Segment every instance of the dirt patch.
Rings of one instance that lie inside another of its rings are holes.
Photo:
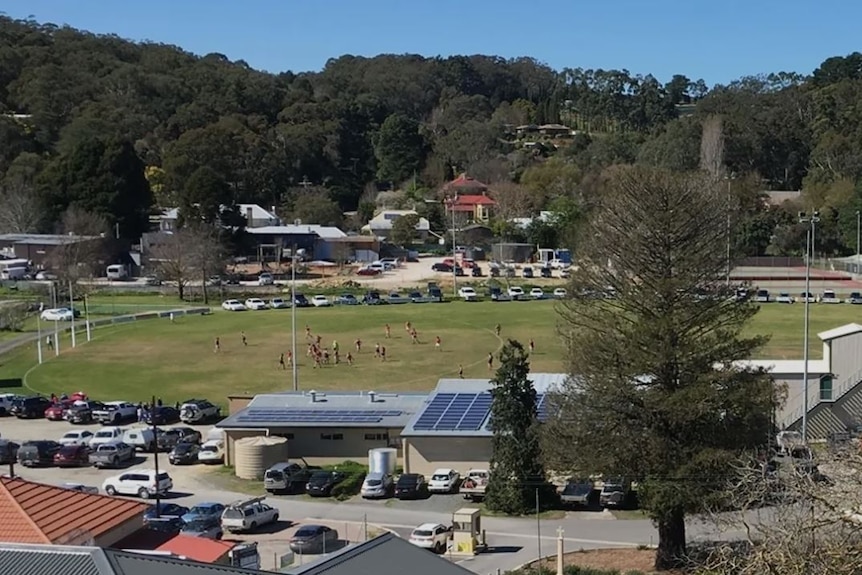
[[[571,552],[564,555],[564,565],[568,566],[573,565],[582,567],[612,571],[616,570],[622,573],[628,573],[632,571],[648,575],[652,575],[659,572],[654,571],[655,549],[647,549],[619,548],[617,549],[602,549]],[[556,558],[552,557],[541,562],[543,568],[553,573],[556,569]],[[662,571],[662,575],[681,575],[683,571]],[[539,562],[534,562],[528,566],[535,569],[539,566]]]

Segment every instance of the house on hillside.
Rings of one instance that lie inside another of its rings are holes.
[[[256,204],[237,204],[237,210],[245,219],[246,228],[256,228],[279,225],[280,221],[276,215],[274,207],[269,211]],[[179,208],[166,208],[158,215],[153,218],[154,223],[157,230],[163,232],[170,232],[176,230],[179,213]]]
[[[403,210],[387,209],[381,211],[370,220],[361,230],[363,233],[370,234],[384,240],[388,237],[394,223],[399,217],[410,215],[418,215],[415,210]],[[418,237],[423,240],[427,239],[430,229],[430,222],[425,218],[420,217],[415,229]]]
[[[448,218],[454,217],[458,225],[466,225],[472,223],[486,223],[491,219],[496,202],[489,195],[490,191],[487,185],[463,173],[443,187],[443,192],[447,197],[444,201]]]
[[[546,124],[538,127],[539,133],[544,136],[554,138],[567,137],[573,135],[573,130],[567,126],[559,124]]]

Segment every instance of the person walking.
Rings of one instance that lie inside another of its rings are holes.
[[[535,348],[535,344],[533,339],[531,338],[530,337],[529,344],[529,349],[531,353],[534,352]]]
[[[496,337],[500,337],[501,331],[501,326],[498,322],[495,327],[494,329],[495,335]]]
[[[464,377],[464,372],[463,365],[459,363],[458,377],[461,379],[465,378]]]
[[[349,366],[352,366],[353,364],[353,357],[351,353],[349,351],[346,357],[346,360]]]
[[[214,343],[214,352],[217,353],[220,351],[220,338],[218,337],[216,337]]]
[[[435,347],[438,351],[442,351],[442,341],[440,337],[441,336],[436,336],[435,339]]]
[[[292,367],[293,365],[293,355],[291,350],[288,350],[287,355],[287,364]]]
[[[241,331],[241,338],[243,346],[247,346],[248,344],[246,335],[244,331]]]
[[[282,370],[286,370],[285,361],[284,353],[281,353],[280,357],[279,358],[279,364]]]
[[[381,346],[380,351],[380,357],[382,362],[385,362],[386,360],[386,348],[385,346]]]
[[[412,343],[415,344],[419,344],[418,335],[418,334],[417,330],[413,329],[411,333]]]
[[[488,370],[491,371],[493,370],[493,354],[489,352],[488,355],[487,360]]]
[[[375,357],[380,357],[381,347],[379,343],[376,343],[375,346]]]
[[[332,344],[332,348],[333,352],[337,353],[339,350],[339,346],[337,340],[333,340]]]
[[[391,328],[389,323],[385,324],[385,338],[390,339],[391,337]]]
[[[360,353],[361,351],[362,342],[360,338],[357,338],[355,341],[355,348],[357,353]]]

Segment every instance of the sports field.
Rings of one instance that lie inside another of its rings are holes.
[[[566,370],[562,344],[557,333],[556,301],[497,303],[490,302],[384,306],[360,306],[300,309],[297,313],[299,389],[333,390],[418,391],[431,389],[440,377],[456,377],[461,365],[467,378],[488,376],[487,353],[497,351],[503,342],[493,334],[496,323],[502,325],[502,337],[535,342],[531,368],[539,373]],[[35,368],[36,344],[29,344],[0,358],[0,378],[25,377],[28,386],[43,393],[65,392],[81,389],[100,399],[144,400],[156,393],[168,403],[200,395],[222,403],[228,394],[292,389],[291,370],[279,367],[279,356],[291,348],[291,310],[232,312],[218,311],[209,316],[142,321],[94,331],[94,341],[69,348],[68,336],[61,340],[61,353]],[[796,360],[802,356],[802,305],[768,304],[757,314],[750,331],[773,336],[759,357]],[[821,344],[815,333],[854,321],[862,321],[862,306],[838,305],[811,305],[811,358],[821,357]],[[315,368],[306,353],[305,325],[329,348],[337,340],[343,363]],[[418,330],[419,343],[415,345],[403,327],[408,320]],[[374,358],[375,343],[386,346],[386,362]],[[349,350],[355,357],[351,367],[343,360]],[[443,348],[436,351],[433,338],[440,336]],[[354,345],[356,339],[362,340],[362,350],[357,354]],[[391,325],[391,339],[386,340],[384,326]],[[214,352],[214,338],[220,338],[220,351]],[[248,345],[241,344],[244,331]]]

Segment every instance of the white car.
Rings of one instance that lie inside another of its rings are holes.
[[[783,292],[778,295],[775,302],[780,303],[791,304],[795,302],[795,298],[789,295],[789,293]]]
[[[244,307],[250,310],[264,310],[268,308],[267,303],[263,300],[259,298],[250,298],[245,301]]]
[[[291,307],[290,302],[285,300],[282,298],[274,298],[270,300],[269,304],[272,309],[282,309]]]
[[[531,289],[529,294],[531,298],[536,299],[544,299],[545,295],[542,289],[537,287],[535,287]]]
[[[801,292],[798,301],[805,303],[816,303],[817,299],[812,292]]]
[[[36,274],[35,279],[39,281],[52,281],[58,279],[57,275],[47,271],[41,271]]]
[[[168,473],[160,472],[157,478],[156,471],[149,469],[136,469],[122,474],[105,479],[102,485],[102,490],[108,495],[135,495],[143,499],[147,499],[156,494],[167,495],[173,488],[173,483]]]
[[[507,292],[511,299],[523,299],[525,296],[524,290],[518,286],[513,286],[508,288]]]
[[[458,293],[459,297],[466,301],[474,301],[478,299],[478,295],[474,288],[467,286],[460,288]]]
[[[223,302],[222,304],[222,308],[227,311],[245,311],[247,308],[238,300],[234,299],[230,299]]]
[[[277,523],[279,518],[279,510],[261,502],[266,498],[258,497],[245,501],[238,501],[231,504],[222,512],[221,522],[223,529],[232,533],[243,531],[252,531],[259,527],[272,523]]]
[[[432,493],[452,493],[456,492],[460,484],[460,474],[455,470],[446,468],[442,468],[434,471],[428,483],[428,490]]]
[[[553,296],[558,299],[562,299],[566,297],[567,296],[567,292],[565,288],[556,288],[553,292]]]
[[[322,295],[316,295],[311,298],[311,304],[316,307],[327,307],[332,305],[330,301],[326,296]]]
[[[263,286],[274,285],[274,277],[269,273],[261,273],[258,278],[258,285]]]
[[[837,294],[832,290],[824,290],[822,297],[820,299],[820,303],[829,304],[835,304],[840,303],[843,301],[835,295]]]
[[[224,441],[220,440],[211,440],[205,442],[200,448],[198,455],[198,461],[205,464],[222,463],[224,459]]]
[[[67,308],[55,308],[53,309],[48,309],[43,311],[40,316],[43,321],[71,321],[73,318],[73,311]]]
[[[452,533],[451,528],[435,523],[426,523],[419,526],[412,531],[409,539],[410,543],[419,547],[431,550],[438,554],[442,554],[447,550]]]
[[[94,435],[93,432],[86,430],[76,430],[74,431],[70,431],[66,433],[60,438],[59,443],[64,446],[69,445],[89,445],[90,441]]]
[[[125,431],[124,429],[117,427],[105,427],[96,431],[90,438],[88,444],[94,450],[98,445],[121,441],[124,435]]]

